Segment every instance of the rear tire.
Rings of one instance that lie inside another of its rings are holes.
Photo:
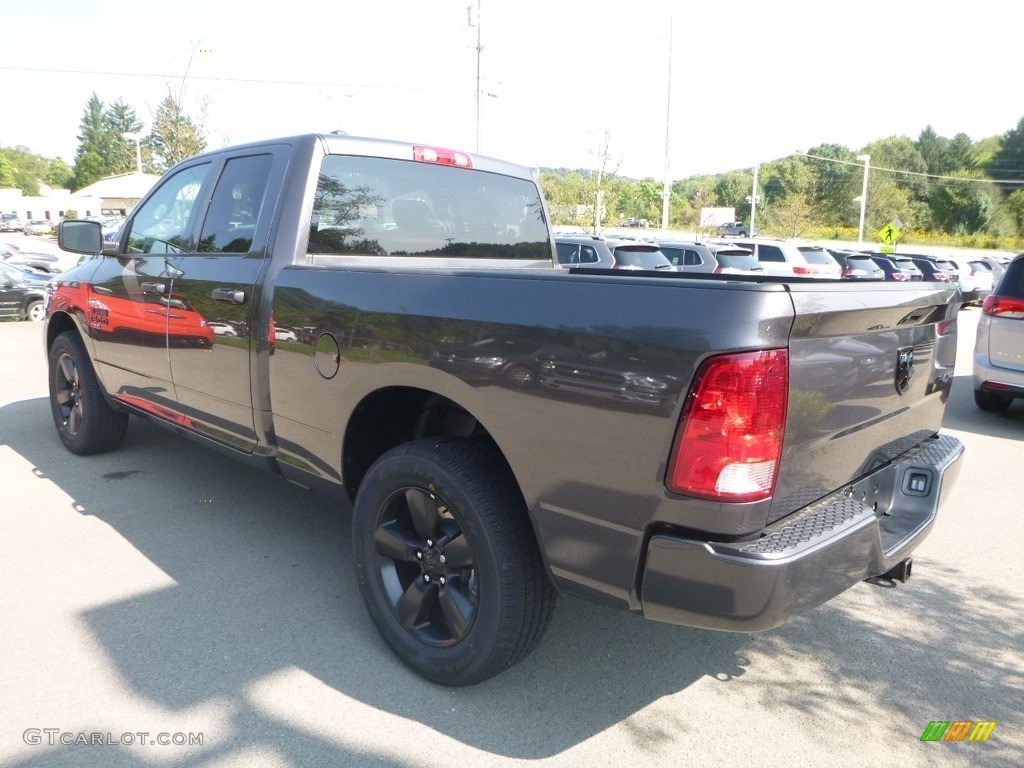
[[[356,498],[353,522],[353,544],[357,581],[371,618],[394,653],[408,666],[427,679],[446,685],[462,686],[480,683],[517,663],[535,647],[550,621],[556,596],[546,575],[522,497],[500,454],[488,445],[468,439],[424,439],[398,446],[377,460],[364,478]]]
[[[81,455],[89,455],[115,450],[122,442],[127,430],[128,414],[113,409],[105,399],[102,389],[81,338],[73,331],[61,333],[54,341],[49,353],[49,389],[51,409],[58,435],[69,451]]]
[[[974,389],[974,397],[976,404],[981,410],[991,412],[1002,412],[1007,410],[1012,403],[1013,397],[1002,396],[985,390]]]

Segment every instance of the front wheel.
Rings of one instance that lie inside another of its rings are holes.
[[[45,309],[43,301],[37,300],[29,303],[26,309],[26,318],[32,322],[39,322],[45,319]]]
[[[437,683],[456,686],[480,683],[520,661],[536,646],[551,617],[556,595],[545,573],[523,500],[501,456],[491,447],[475,441],[440,438],[407,443],[384,454],[369,470],[357,494],[353,520],[353,545],[357,580],[372,620],[395,654],[418,674]]]
[[[127,429],[129,414],[113,409],[106,400],[81,338],[73,332],[64,332],[55,339],[49,353],[49,390],[52,415],[61,441],[73,454],[88,455],[114,450],[121,444]]]

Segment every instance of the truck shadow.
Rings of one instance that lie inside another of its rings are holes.
[[[131,692],[177,712],[215,700],[230,701],[232,733],[217,746],[165,762],[170,765],[206,765],[259,745],[271,746],[286,764],[411,765],[315,730],[269,704],[259,692],[296,669],[338,693],[381,711],[388,726],[414,720],[449,741],[454,755],[468,747],[504,757],[534,759],[557,755],[624,721],[637,755],[663,748],[680,734],[710,727],[702,715],[689,722],[650,704],[705,680],[749,689],[752,672],[767,706],[811,716],[826,708],[854,728],[871,718],[888,717],[913,742],[931,719],[977,718],[1017,724],[1024,719],[1020,657],[1024,636],[1019,621],[1024,605],[1007,592],[948,566],[934,566],[904,588],[887,593],[863,585],[785,627],[755,635],[719,633],[662,625],[576,599],[561,599],[549,632],[531,657],[494,679],[469,689],[446,689],[421,680],[391,656],[365,613],[351,571],[348,507],[238,465],[229,458],[172,437],[154,426],[133,419],[124,451],[73,462],[53,435],[39,436],[40,424],[49,427],[48,402],[41,398],[0,407],[0,433],[7,445],[34,465],[37,477],[53,482],[73,499],[78,512],[101,519],[177,582],[174,586],[89,609],[81,617]],[[42,753],[17,766],[95,764],[96,753],[73,748]],[[971,754],[983,765],[1012,764],[1005,745],[984,745],[992,749]],[[104,765],[138,765],[138,752],[104,746]],[[888,626],[877,619],[890,610],[895,599],[902,620]]]
[[[473,688],[447,689],[422,680],[392,657],[365,612],[352,574],[348,506],[247,468],[211,450],[181,440],[134,418],[123,451],[72,461],[50,430],[48,401],[37,399],[0,407],[0,431],[8,445],[34,465],[36,476],[54,483],[73,499],[76,511],[102,519],[144,556],[177,582],[174,586],[90,609],[81,616],[130,691],[177,712],[215,699],[230,701],[235,714],[229,747],[267,743],[299,765],[315,761],[349,766],[368,756],[351,754],[341,745],[296,729],[260,704],[252,690],[275,676],[297,668],[343,694],[384,712],[416,721],[466,746],[510,757],[539,758],[557,754],[632,716],[653,702],[709,676],[724,682],[743,675],[745,635],[722,634],[662,625],[576,599],[561,599],[549,632],[531,657],[494,679]],[[71,765],[84,753],[64,749],[18,765]],[[123,749],[123,763],[110,745],[102,751],[107,765],[134,764],[139,756]],[[195,764],[205,764],[219,752],[204,749]]]
[[[977,407],[974,401],[974,384],[972,375],[959,375],[954,377],[951,394],[943,422],[943,428],[947,429],[993,436],[1019,441],[1024,440],[1024,399],[1016,399],[1006,412],[986,412]]]

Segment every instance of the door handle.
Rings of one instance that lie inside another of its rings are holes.
[[[216,300],[236,304],[243,304],[246,299],[245,292],[241,290],[219,288],[212,291],[212,298]]]
[[[166,285],[162,283],[148,282],[141,282],[140,286],[144,292],[148,292],[160,294],[164,294],[166,290]]]

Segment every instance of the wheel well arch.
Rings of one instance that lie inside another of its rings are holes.
[[[80,336],[81,334],[77,325],[71,317],[64,312],[53,313],[49,320],[46,331],[46,350],[50,349],[55,339],[61,334],[67,331],[73,331]]]
[[[514,478],[511,468],[491,434],[478,418],[453,400],[431,391],[408,386],[393,386],[380,389],[366,395],[354,409],[346,427],[342,445],[342,463],[345,490],[349,498],[354,501],[358,489],[371,465],[383,454],[392,448],[403,443],[427,437],[454,437],[471,438],[491,444],[501,454],[510,475]]]

